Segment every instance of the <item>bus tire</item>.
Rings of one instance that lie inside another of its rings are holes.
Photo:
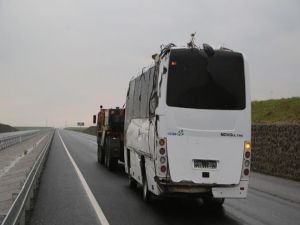
[[[130,188],[135,189],[137,187],[137,183],[135,179],[132,177],[131,176],[129,173],[128,178],[128,183]]]
[[[143,176],[143,188],[142,186],[143,190],[142,189],[143,198],[144,202],[148,203],[151,202],[152,195],[150,191],[148,189],[148,182],[146,176]]]

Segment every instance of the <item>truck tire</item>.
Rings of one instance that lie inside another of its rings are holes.
[[[106,167],[110,170],[113,170],[114,168],[112,160],[109,153],[107,155]]]
[[[107,169],[107,165],[108,163],[107,164],[108,158],[107,160],[108,154],[108,148],[107,150],[108,145],[107,147],[108,143],[106,141],[105,144],[105,150],[104,148],[105,156],[104,161],[104,165]]]
[[[112,158],[111,157],[110,150],[111,146],[110,141],[111,143],[110,138],[107,138],[105,148],[106,152],[105,150],[105,166],[110,170],[114,170],[115,166],[115,164]]]
[[[98,163],[99,163],[103,165],[104,163],[104,153],[103,149],[99,144],[98,147],[97,153]]]

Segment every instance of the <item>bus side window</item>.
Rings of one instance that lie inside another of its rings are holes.
[[[149,78],[149,86],[148,97],[149,113],[149,117],[150,117],[154,116],[156,107],[157,107],[158,102],[157,95],[157,81],[158,71],[158,67],[157,65],[153,67],[152,67],[150,71]]]
[[[133,119],[134,109],[134,103],[133,105],[134,98],[135,82],[135,80],[132,80],[129,85],[129,87],[127,99],[126,106],[127,114],[129,118],[129,121],[132,117]]]
[[[137,77],[135,80],[134,96],[133,99],[133,118],[140,118],[140,106],[141,102],[140,101],[141,85],[141,81],[140,77]]]
[[[141,96],[141,106],[140,110],[141,118],[148,118],[148,99],[149,81],[149,71],[148,69],[141,77]]]

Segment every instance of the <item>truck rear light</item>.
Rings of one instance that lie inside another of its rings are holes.
[[[250,171],[249,170],[247,167],[245,170],[244,168],[244,175],[247,176],[248,176]]]
[[[159,152],[160,152],[161,155],[164,155],[166,151],[165,152],[165,148],[160,148]]]
[[[161,166],[161,172],[165,173],[167,169],[166,166],[162,165],[164,166]]]

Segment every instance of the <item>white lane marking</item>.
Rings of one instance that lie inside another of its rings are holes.
[[[80,180],[86,193],[87,193],[89,199],[94,209],[101,224],[102,225],[109,225],[109,224],[101,208],[95,198],[85,179],[82,174],[74,160],[68,150],[61,136],[59,131],[58,130],[58,134],[65,150]]]

